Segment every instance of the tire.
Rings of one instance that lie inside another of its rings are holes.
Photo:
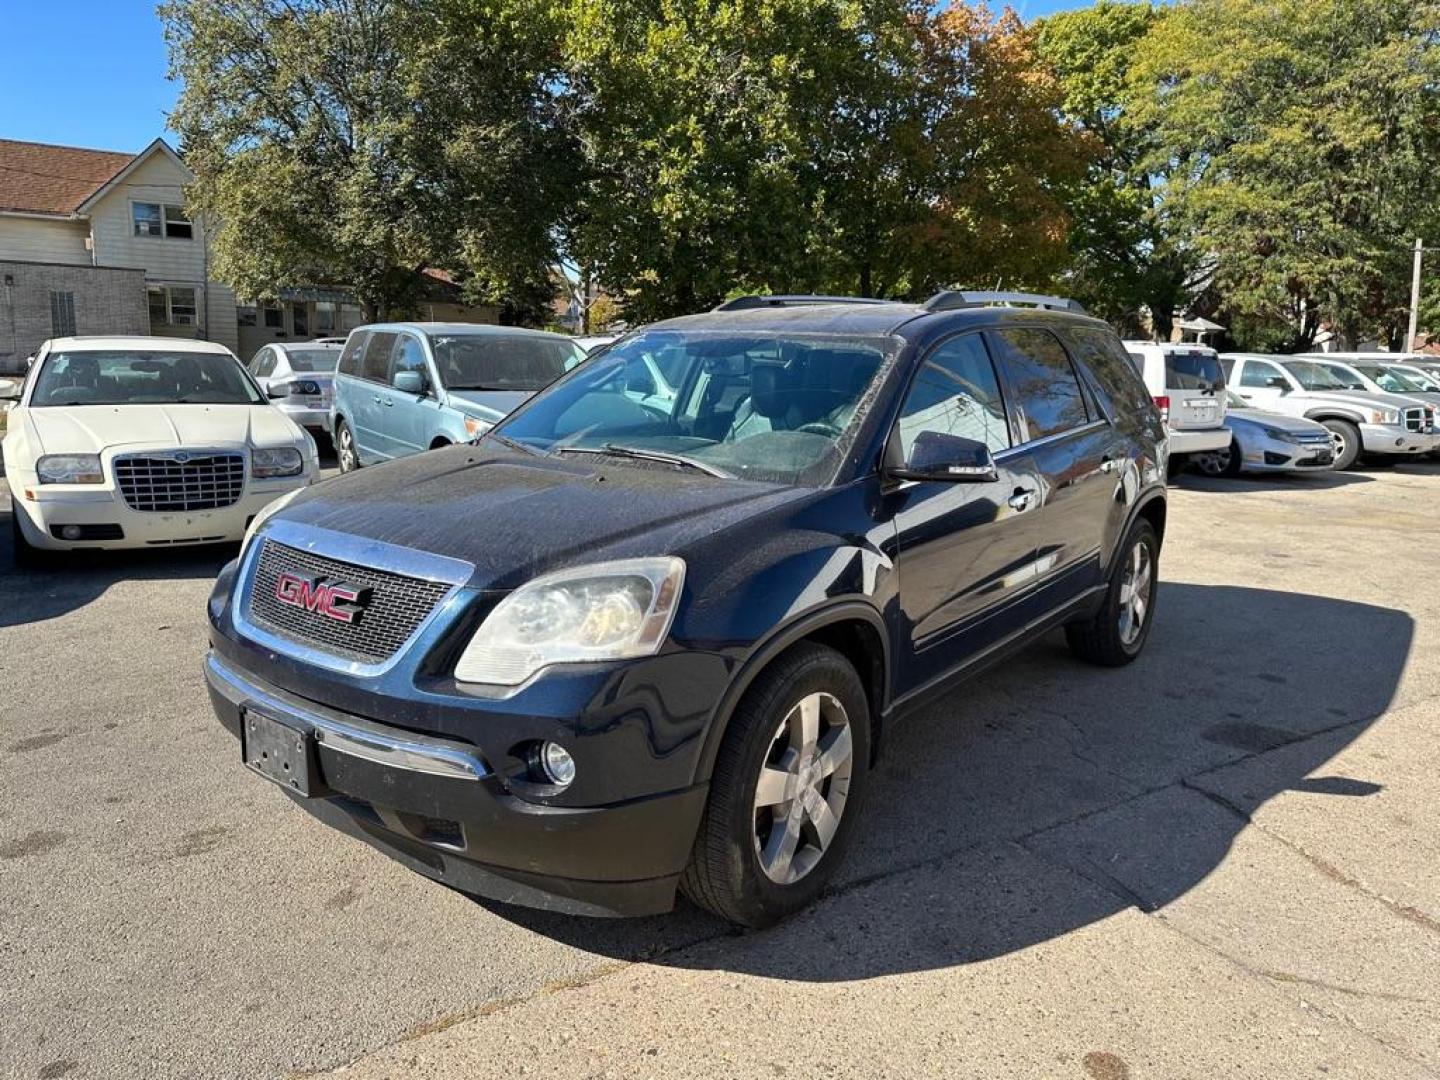
[[[33,546],[24,535],[19,522],[19,510],[12,507],[11,521],[13,561],[17,568],[28,570],[43,570],[54,566],[56,559],[56,553]]]
[[[1193,454],[1190,462],[1205,475],[1213,477],[1227,477],[1232,478],[1240,476],[1243,460],[1238,441],[1232,437],[1231,445],[1218,451]]]
[[[1067,642],[1073,654],[1085,661],[1106,667],[1120,667],[1132,662],[1142,651],[1153,623],[1158,587],[1159,542],[1153,526],[1141,518],[1133,524],[1118,551],[1110,582],[1099,610],[1090,620],[1065,626]],[[1144,572],[1143,597],[1138,613],[1133,603],[1130,582],[1138,569]],[[1137,562],[1136,549],[1145,551]]]
[[[1334,462],[1332,466],[1333,471],[1345,471],[1353,467],[1358,460],[1362,449],[1361,435],[1357,426],[1342,419],[1326,419],[1321,422],[1338,440]]]
[[[861,811],[869,774],[870,716],[866,692],[853,667],[838,651],[808,641],[789,650],[756,678],[739,703],[722,740],[711,779],[709,795],[690,860],[681,878],[680,887],[694,903],[731,922],[750,927],[769,926],[815,901],[839,864]],[[796,796],[761,805],[765,799],[799,790]],[[826,844],[818,821],[833,822]],[[804,750],[806,728],[815,733],[811,750]],[[767,794],[761,795],[762,773],[767,780]]]
[[[1167,481],[1174,481],[1189,463],[1189,456],[1185,454],[1172,454],[1168,457],[1167,468]]]
[[[346,473],[358,470],[361,466],[352,431],[344,420],[338,420],[336,426],[335,441],[335,449],[340,471]]]

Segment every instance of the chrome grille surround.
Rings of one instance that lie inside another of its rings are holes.
[[[1403,413],[1404,425],[1407,430],[1424,433],[1427,429],[1425,412],[1423,408],[1406,408]]]
[[[397,664],[414,641],[459,604],[458,593],[475,572],[469,562],[281,519],[268,522],[243,553],[230,615],[237,631],[244,637],[286,655],[329,669],[362,676],[378,676]],[[334,575],[333,579],[371,590],[370,602],[357,622],[350,624],[328,619],[324,615],[281,604],[275,599],[276,574],[284,570],[310,576]],[[357,634],[373,617],[374,636],[361,637]],[[271,560],[285,558],[283,566]]]
[[[246,471],[244,454],[235,451],[185,450],[168,450],[120,454],[111,459],[117,487],[129,509],[141,512],[173,513],[218,509],[234,505],[244,493]]]

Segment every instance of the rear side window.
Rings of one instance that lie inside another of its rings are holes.
[[[337,371],[344,374],[360,376],[360,359],[368,334],[358,332],[350,334],[343,348],[337,367]]]
[[[1170,352],[1165,353],[1167,388],[1186,390],[1199,390],[1222,389],[1225,384],[1225,377],[1217,357],[1213,354],[1202,352]]]
[[[980,335],[973,332],[942,343],[924,360],[914,378],[897,422],[904,458],[908,462],[916,439],[924,431],[963,437],[986,444],[993,454],[1009,448],[1011,443],[1001,390],[988,352]]]
[[[372,333],[365,347],[362,362],[362,376],[368,380],[383,383],[389,383],[390,358],[398,335],[392,333]]]
[[[1093,373],[1096,392],[1107,412],[1113,417],[1129,414],[1146,415],[1151,407],[1151,396],[1139,374],[1134,354],[1126,351],[1118,337],[1101,329],[1075,328],[1066,332],[1077,358]]]
[[[1067,354],[1056,337],[1044,329],[1007,329],[989,335],[1026,428],[1028,439],[1033,441],[1084,426],[1089,418],[1081,385]]]

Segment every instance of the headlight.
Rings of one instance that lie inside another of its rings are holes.
[[[242,558],[250,542],[263,523],[270,517],[283,508],[304,490],[304,488],[296,488],[278,497],[264,506],[254,515],[243,536],[240,551]]]
[[[510,686],[519,685],[540,669],[551,664],[621,659],[655,654],[667,636],[682,592],[686,564],[677,557],[659,557],[616,561],[580,567],[539,577],[509,594],[492,611],[470,641],[455,668],[458,681]]]
[[[1400,421],[1400,413],[1395,410],[1373,410],[1370,414],[1370,419],[1372,423],[1383,425],[1397,425]]]
[[[40,484],[96,484],[104,482],[99,455],[95,454],[56,454],[41,456],[35,464]]]
[[[1263,429],[1266,437],[1274,441],[1280,441],[1290,443],[1296,442],[1295,438],[1291,433],[1274,428],[1267,427]]]
[[[252,451],[251,458],[252,475],[257,478],[280,477],[297,475],[303,470],[303,457],[298,449],[291,447],[259,448]]]
[[[463,422],[466,433],[472,438],[476,438],[488,431],[493,426],[484,421],[466,415]]]

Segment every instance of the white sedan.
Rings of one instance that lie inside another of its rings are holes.
[[[270,502],[318,478],[318,457],[314,440],[270,402],[227,348],[208,342],[138,337],[57,338],[43,344],[22,386],[0,392],[15,401],[2,449],[11,496],[16,559],[32,559],[38,552],[101,548],[135,548],[240,541],[251,519]]]

